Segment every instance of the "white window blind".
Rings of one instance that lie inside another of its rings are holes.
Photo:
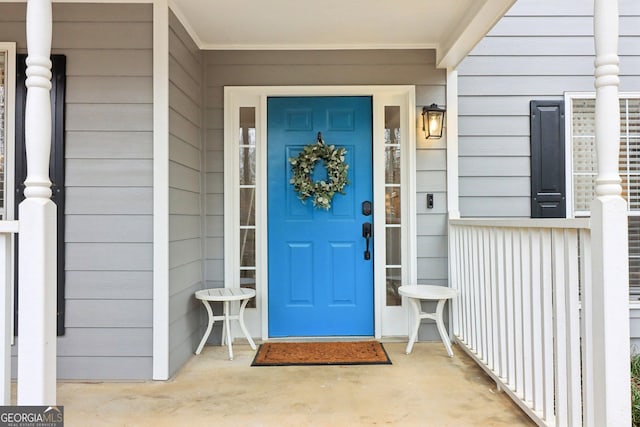
[[[627,209],[629,217],[629,278],[631,299],[640,299],[640,94],[620,96],[620,142],[619,171],[622,182],[622,196],[627,202]],[[597,160],[595,142],[595,98],[582,96],[569,97],[571,112],[571,124],[569,133],[572,164],[571,171],[571,185],[574,216],[590,216],[590,205],[595,193],[595,180],[597,173]]]

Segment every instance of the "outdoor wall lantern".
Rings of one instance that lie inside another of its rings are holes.
[[[447,109],[439,107],[434,103],[429,106],[423,107],[422,114],[422,119],[423,129],[426,139],[437,138],[441,138],[443,132],[444,114]]]

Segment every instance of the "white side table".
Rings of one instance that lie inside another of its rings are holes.
[[[196,291],[195,298],[201,300],[207,310],[208,318],[208,326],[195,353],[196,355],[200,354],[212,330],[214,322],[218,320],[224,320],[222,337],[223,339],[222,346],[224,344],[225,330],[230,360],[233,360],[232,339],[230,329],[230,320],[238,320],[242,331],[249,343],[252,349],[255,350],[256,346],[246,328],[243,317],[245,308],[250,299],[256,295],[255,290],[244,288],[214,288]],[[223,302],[223,315],[219,316],[214,316],[209,302]],[[229,301],[242,301],[237,315],[230,315]]]
[[[445,346],[449,356],[453,358],[453,354],[449,337],[444,325],[443,318],[443,312],[446,301],[455,297],[458,295],[458,291],[448,287],[428,285],[412,285],[410,286],[400,286],[398,290],[400,294],[407,297],[411,306],[413,307],[415,321],[413,329],[410,333],[410,338],[406,348],[406,354],[411,353],[414,344],[417,338],[419,328],[422,319],[430,319],[435,321],[440,336]],[[428,313],[422,312],[421,301],[425,300],[438,301],[435,313]]]

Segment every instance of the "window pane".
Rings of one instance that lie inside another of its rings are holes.
[[[573,136],[591,136],[595,135],[595,99],[577,99],[573,101],[573,109],[572,128]]]
[[[401,175],[400,152],[400,147],[385,147],[385,183],[390,184],[401,184]]]
[[[398,289],[401,285],[402,277],[400,268],[388,268],[386,271],[386,306],[401,306],[401,297],[398,292]]]
[[[596,158],[595,137],[575,137],[573,140],[573,161],[574,173],[589,172],[595,173],[597,169]]]
[[[240,191],[240,226],[248,226],[255,225],[255,188],[241,188]]]
[[[255,266],[255,229],[240,229],[240,265],[243,267],[251,267]]]
[[[629,136],[636,136],[640,135],[640,99],[621,99],[621,133],[624,138],[628,132]]]
[[[579,100],[573,99],[572,104],[573,110],[572,125],[573,161],[574,207],[575,211],[589,211],[591,202],[595,193],[595,182],[597,170],[597,159],[594,136],[595,130],[595,99]],[[640,211],[640,99],[629,99],[621,98],[620,103],[620,142],[619,167],[620,177],[622,181],[622,197],[628,201],[628,210],[633,211]],[[640,216],[628,216],[629,260],[629,274],[630,296],[631,300],[640,300]]]
[[[401,224],[401,215],[400,192],[400,187],[389,187],[385,189],[386,222],[388,224]]]
[[[391,228],[386,228],[386,265],[401,265],[401,228],[397,227]]]
[[[240,185],[255,185],[255,166],[256,162],[255,153],[255,146],[246,146],[244,147],[240,147],[240,163],[239,167],[240,179]]]
[[[386,144],[400,144],[400,106],[385,106],[385,134]]]
[[[400,146],[395,146],[400,144],[400,106],[385,106],[385,183],[390,184],[400,184],[401,179]]]
[[[240,130],[241,128],[240,137],[240,145],[255,145],[255,107],[240,107]]]
[[[595,192],[595,175],[574,175],[574,211],[589,211],[591,202],[594,198]]]
[[[256,163],[255,142],[255,107],[241,107],[239,112],[240,118],[239,140],[240,150],[240,163],[239,167],[240,173],[240,185],[251,185],[255,184],[255,167]]]
[[[635,175],[623,176],[623,192],[622,196],[628,201],[629,210],[640,210],[640,176],[633,174]]]
[[[247,288],[255,290],[256,288],[256,274],[255,270],[240,270],[240,284],[241,288]],[[255,308],[256,306],[255,298],[252,298],[247,304],[246,308]]]

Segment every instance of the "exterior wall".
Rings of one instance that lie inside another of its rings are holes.
[[[202,54],[176,17],[170,12],[169,51],[169,187],[169,235],[170,337],[170,375],[176,372],[193,354],[202,333],[202,306],[193,297],[194,292],[202,288],[203,278],[202,199],[203,145],[202,124],[203,114],[202,101],[203,97],[202,86]]]
[[[58,377],[65,379],[151,379],[152,369],[152,56],[152,5],[53,4],[53,53],[67,55],[66,154],[66,335],[58,339]],[[18,52],[26,52],[25,27],[25,4],[0,3],[0,40],[17,42]]]
[[[595,51],[593,43],[593,3],[580,0],[519,0],[507,14],[459,66],[460,151],[460,208],[462,216],[505,216],[528,217],[530,213],[529,118],[529,101],[533,99],[562,99],[565,91],[594,91],[593,62]],[[619,47],[621,79],[620,91],[640,91],[640,3],[635,0],[620,0],[620,32]],[[632,343],[635,352],[640,351],[640,306],[633,304],[630,315]]]
[[[459,140],[460,210],[463,217],[530,217],[530,200],[529,100],[562,99],[565,91],[594,91],[593,64],[595,51],[593,43],[593,2],[574,0],[559,2],[552,0],[519,0],[459,66]],[[621,91],[640,91],[640,45],[637,38],[640,34],[640,4],[635,0],[620,0],[620,23]]]
[[[235,85],[382,85],[405,84],[416,85],[416,99],[418,105],[445,104],[445,72],[434,68],[435,54],[431,50],[373,51],[205,51],[206,79],[207,184],[206,193],[206,232],[207,242],[205,256],[207,286],[222,286],[224,277],[223,266],[223,170],[223,87]],[[447,276],[446,205],[446,143],[444,138],[438,142],[419,143],[416,155],[417,162],[418,234],[418,278],[422,282],[427,280],[431,283],[446,283]],[[426,193],[435,193],[435,209],[426,210]],[[425,334],[432,336],[428,328],[423,328]]]

